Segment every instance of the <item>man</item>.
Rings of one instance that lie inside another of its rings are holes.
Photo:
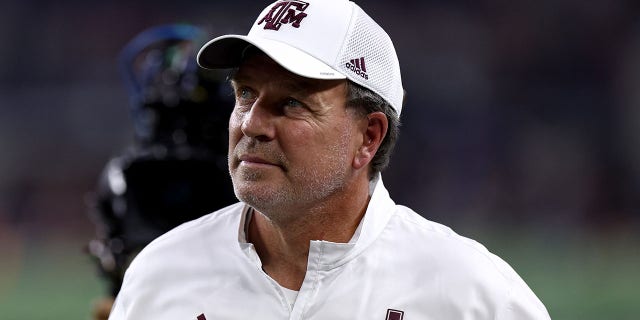
[[[181,226],[160,237],[140,253],[129,269],[110,319],[405,319],[550,319],[543,305],[516,273],[507,264],[474,241],[459,236],[446,227],[426,220],[410,209],[393,203],[382,182],[380,172],[385,166],[397,135],[403,93],[398,60],[391,39],[360,7],[346,0],[279,1],[267,7],[258,17],[247,36],[229,35],[210,40],[199,52],[198,61],[204,68],[236,68],[231,76],[236,102],[229,124],[229,169],[238,203]]]

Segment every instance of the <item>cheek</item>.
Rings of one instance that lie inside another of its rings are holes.
[[[292,128],[288,128],[285,134],[286,138],[291,141],[287,145],[290,147],[289,152],[293,152],[299,156],[307,159],[311,158],[318,159],[345,159],[351,157],[357,144],[354,140],[353,131],[345,125],[337,125],[333,126],[320,128],[317,127],[313,128],[304,127]]]
[[[336,154],[335,156],[341,159],[347,163],[351,163],[359,147],[362,143],[362,137],[358,134],[358,130],[354,127],[347,123],[343,123],[343,125],[335,128],[332,135],[330,145],[332,145],[335,150]]]
[[[285,144],[296,150],[313,148],[317,144],[322,142],[323,138],[321,135],[319,128],[303,121],[297,121],[293,122],[285,123],[279,126],[278,135],[280,140]]]
[[[240,115],[235,111],[231,114],[228,126],[229,134],[229,139],[230,145],[235,145],[235,143],[239,140],[241,135],[242,135],[241,127],[242,123],[242,119]]]

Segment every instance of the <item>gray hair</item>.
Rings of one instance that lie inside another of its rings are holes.
[[[354,108],[359,116],[365,116],[374,112],[382,112],[386,115],[388,122],[388,129],[386,135],[383,140],[372,160],[369,173],[370,180],[378,173],[382,171],[388,166],[392,152],[394,148],[399,135],[400,120],[398,115],[391,105],[379,95],[368,89],[351,81],[348,81],[347,104],[347,108]]]

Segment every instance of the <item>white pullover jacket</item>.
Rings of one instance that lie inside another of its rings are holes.
[[[393,203],[379,176],[372,183],[372,196],[365,215],[350,243],[311,242],[305,279],[292,305],[288,302],[286,292],[261,269],[261,262],[252,244],[246,242],[245,225],[252,211],[245,203],[238,203],[179,226],[155,240],[136,257],[126,273],[123,285],[109,320],[224,320],[239,319],[282,320],[286,319],[331,320],[418,320],[535,320],[550,319],[545,307],[525,283],[508,264],[478,243],[455,233],[448,227],[427,220],[408,208]]]

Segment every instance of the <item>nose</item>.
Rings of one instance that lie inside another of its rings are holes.
[[[248,112],[243,115],[241,126],[241,130],[245,136],[255,138],[261,141],[267,141],[273,139],[275,135],[275,129],[273,123],[273,115],[261,100],[257,100]]]

